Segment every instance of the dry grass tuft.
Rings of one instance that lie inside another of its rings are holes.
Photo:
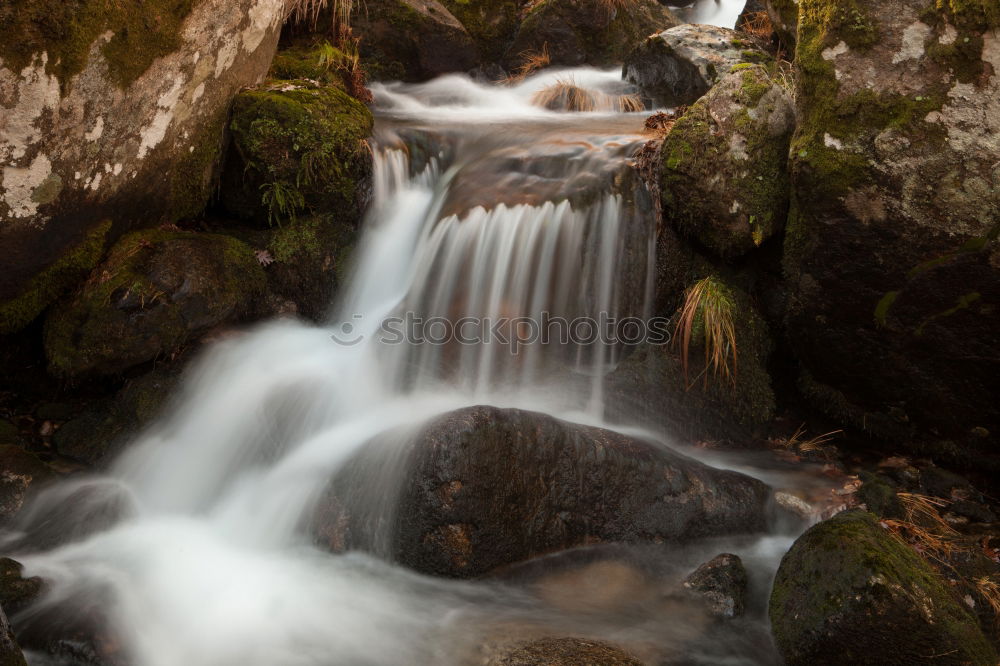
[[[765,40],[769,40],[774,32],[774,27],[766,10],[763,10],[749,14],[741,25],[739,30],[752,36]]]
[[[319,66],[330,72],[337,72],[343,81],[346,91],[353,96],[363,102],[370,103],[374,101],[371,92],[367,87],[366,75],[361,64],[359,49],[359,39],[348,34],[344,38],[339,49],[327,41],[319,47]]]
[[[899,541],[912,547],[921,554],[951,569],[949,559],[963,547],[959,541],[960,534],[944,520],[940,513],[940,509],[948,505],[948,501],[937,498],[913,493],[899,492],[897,496],[903,509],[904,518],[900,519],[883,519],[883,523]]]
[[[619,96],[614,101],[615,110],[625,113],[633,113],[646,110],[641,97],[637,94],[628,94]]]
[[[706,373],[710,367],[714,375],[734,385],[737,371],[737,345],[735,329],[735,304],[728,288],[719,280],[711,276],[699,281],[685,291],[685,300],[674,332],[674,345],[680,344],[684,377],[689,386],[689,353],[692,340],[701,337],[704,350],[704,384],[707,388],[708,377]]]
[[[321,15],[328,7],[332,8],[332,34],[338,44],[343,43],[350,35],[350,19],[355,7],[355,0],[286,0],[286,12],[292,22],[309,26],[311,30],[316,31]]]
[[[548,66],[551,61],[547,43],[544,43],[541,51],[528,51],[522,52],[519,56],[522,60],[521,64],[509,75],[501,82],[505,85],[514,85],[519,83],[532,74]]]
[[[532,99],[532,103],[543,108],[556,111],[563,110],[568,111],[585,112],[597,110],[598,98],[590,91],[577,85],[572,78],[559,80],[555,83],[537,92]]]
[[[813,437],[806,437],[805,425],[803,422],[794,432],[791,436],[785,439],[775,440],[771,440],[776,444],[782,448],[804,452],[821,452],[825,450],[825,446],[831,442],[836,435],[840,434],[844,431],[840,429],[821,434]]]
[[[1000,584],[993,580],[991,576],[984,576],[974,580],[975,587],[977,592],[990,607],[993,611],[994,615],[994,621],[1000,625]]]

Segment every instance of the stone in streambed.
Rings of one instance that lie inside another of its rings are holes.
[[[0,666],[26,666],[27,663],[24,656],[19,647],[4,610],[0,607]]]
[[[40,485],[56,477],[56,473],[37,457],[16,445],[0,445],[0,523],[6,523],[19,512],[30,491],[36,491]]]
[[[789,201],[789,179],[786,167],[789,143],[794,129],[795,115],[790,91],[761,65],[738,64],[679,119],[662,143],[660,181],[663,217],[681,233],[724,260],[736,258],[761,245],[784,227]]]
[[[551,65],[570,66],[590,65],[602,67],[616,65],[648,35],[678,25],[679,21],[671,11],[654,0],[637,0],[616,5],[600,0],[545,0],[532,7],[523,20],[513,42],[507,50],[502,64],[510,70],[523,63],[525,53],[548,53]]]
[[[944,581],[921,557],[882,528],[873,514],[850,510],[814,526],[798,539],[780,563],[770,601],[770,617],[776,642],[788,666],[843,663],[880,664],[924,663],[994,665],[998,657],[974,618]]]
[[[637,86],[641,94],[655,107],[672,107],[691,104],[703,95],[724,75],[736,65],[745,62],[764,62],[769,57],[747,38],[732,30],[710,25],[682,24],[648,37],[626,56],[622,78]]]
[[[423,573],[465,578],[482,575],[502,566],[579,545],[612,542],[682,542],[703,537],[763,531],[768,523],[769,487],[739,473],[717,470],[658,445],[606,430],[568,423],[543,414],[484,406],[457,410],[433,420],[415,439],[394,510],[387,550],[400,563]],[[334,479],[313,520],[313,530],[330,548],[372,548],[374,540],[363,532],[373,520],[358,517],[363,508],[351,506],[352,484],[365,484],[363,475],[346,473]]]
[[[605,666],[643,666],[644,662],[620,648],[605,642],[571,637],[547,637],[524,643],[502,648],[485,660],[484,666],[577,666],[581,664],[591,664]]]
[[[745,610],[748,581],[747,573],[740,558],[732,554],[721,554],[697,568],[683,583],[683,587],[702,601],[713,616],[724,619],[729,619],[742,616]]]

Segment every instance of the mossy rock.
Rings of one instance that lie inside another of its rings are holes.
[[[442,4],[459,20],[471,36],[475,43],[483,62],[494,63],[499,62],[514,38],[521,23],[521,16],[527,4],[527,0],[442,0]]]
[[[773,347],[768,326],[758,313],[748,294],[729,280],[711,273],[707,278],[721,298],[728,303],[735,326],[736,360],[735,365],[730,354],[731,379],[717,374],[711,366],[706,365],[703,330],[699,314],[694,319],[688,357],[688,371],[685,377],[679,344],[641,347],[623,361],[608,377],[606,401],[611,411],[632,417],[642,423],[665,428],[673,434],[688,441],[719,440],[742,445],[772,420],[775,408],[775,398],[767,365]],[[705,264],[701,270],[712,270]]]
[[[338,88],[319,86],[307,80],[272,81],[259,88],[242,93],[235,99],[231,123],[232,145],[223,176],[220,197],[225,207],[238,217],[279,225],[299,215],[311,212],[330,213],[357,220],[367,201],[370,188],[371,156],[365,141],[371,134],[374,119],[367,107]]]
[[[254,298],[266,288],[264,274],[250,247],[233,238],[221,235],[157,230],[148,230],[127,235],[112,248],[105,260],[75,294],[52,310],[46,319],[44,344],[50,371],[58,376],[75,377],[91,374],[114,374],[173,352],[217,325],[238,320],[249,312]]]
[[[889,440],[919,443],[926,439],[952,441],[954,452],[945,454],[954,464],[1000,467],[999,452],[972,433],[1000,429],[1000,408],[993,388],[1000,365],[1000,287],[997,237],[1000,233],[1000,144],[1000,73],[996,31],[1000,10],[995,2],[940,2],[902,0],[889,11],[876,0],[801,0],[796,50],[798,126],[790,147],[791,198],[783,263],[790,290],[786,324],[793,349],[808,377],[807,393],[818,408],[847,423]]]
[[[789,141],[794,127],[794,110],[790,93],[763,65],[738,65],[680,118],[664,141],[661,150],[661,199],[664,218],[686,236],[719,257],[730,259],[740,256],[760,245],[783,228],[787,213],[789,184],[786,166]]]
[[[843,663],[870,664],[971,664],[991,666],[997,663],[997,654],[982,633],[975,617],[967,610],[934,570],[907,546],[893,538],[870,513],[849,510],[813,527],[798,539],[782,560],[772,590],[769,613],[776,642],[788,666]]]
[[[353,225],[341,221],[331,215],[315,215],[297,219],[273,230],[267,248],[274,261],[265,269],[271,294],[295,304],[297,314],[319,321],[329,312],[335,292],[347,278],[351,255],[358,233]]]
[[[0,334],[16,332],[35,319],[48,306],[63,293],[83,280],[99,261],[103,253],[111,223],[107,221],[99,224],[84,236],[81,242],[71,246],[49,266],[34,275],[26,284],[20,294],[9,300],[0,302]]]
[[[343,82],[335,68],[324,65],[327,57],[342,59],[348,57],[343,51],[326,43],[318,42],[310,38],[278,51],[275,56],[269,74],[273,79],[288,80],[307,79],[325,85],[330,85],[344,89]]]
[[[425,80],[448,72],[464,72],[477,66],[480,61],[479,53],[472,37],[460,21],[439,0],[368,0],[364,6],[355,11],[351,23],[355,33],[363,36],[360,46],[363,63],[373,79],[401,79],[414,81]]]
[[[623,65],[623,78],[637,86],[644,99],[654,107],[673,107],[692,104],[713,87],[723,75],[742,63],[766,62],[771,59],[766,53],[735,31],[717,26],[694,24],[682,24],[645,37],[628,53]]]
[[[514,40],[505,53],[502,64],[510,70],[523,63],[523,54],[547,52],[552,65],[569,66],[589,65],[602,67],[619,64],[625,60],[625,56],[650,34],[678,25],[679,21],[671,11],[654,0],[638,0],[622,6],[614,6],[601,0],[544,0],[531,8],[521,24]]]
[[[9,0],[0,10],[0,34],[17,35],[17,39],[5,39],[0,45],[0,59],[18,69],[28,65],[36,53],[48,52],[48,68],[64,83],[85,67],[92,45],[106,31],[114,35],[100,48],[112,74],[123,87],[141,75],[155,59],[173,51],[179,43],[182,23],[195,5],[195,0],[147,0],[141,3],[111,2],[104,0],[75,0],[53,3],[36,0]]]

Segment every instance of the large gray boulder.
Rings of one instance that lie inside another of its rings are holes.
[[[697,24],[682,24],[649,36],[626,56],[623,68],[623,78],[636,85],[643,96],[656,107],[672,107],[691,104],[703,95],[725,74],[739,63],[750,61],[764,61],[768,56],[747,38],[732,30],[716,26]]]
[[[4,249],[4,270],[0,276],[0,333],[16,330],[33,319],[67,287],[79,281],[98,260],[109,232],[113,238],[132,226],[179,219],[200,212],[209,197],[230,103],[236,92],[261,80],[269,69],[288,4],[285,0],[148,0],[142,3],[103,2],[47,3],[36,0],[11,0],[0,13],[0,127],[0,244]],[[116,221],[111,232],[100,226],[106,218]]]
[[[685,542],[696,538],[763,531],[768,523],[769,488],[761,482],[735,472],[718,470],[657,445],[610,431],[568,423],[540,413],[490,407],[471,407],[446,414],[427,425],[415,439],[402,476],[401,489],[390,510],[378,516],[364,513],[372,504],[364,501],[366,484],[363,466],[351,466],[334,480],[316,512],[312,525],[321,542],[333,549],[378,548],[401,563],[423,573],[466,578],[482,575],[499,567],[579,545],[612,542]],[[383,470],[385,463],[368,461]],[[375,527],[387,518],[380,533]]]
[[[790,148],[791,206],[785,241],[784,269],[789,282],[788,337],[803,369],[801,385],[808,397],[830,415],[894,442],[919,442],[938,457],[947,456],[955,463],[1000,468],[993,441],[1000,430],[1000,403],[996,399],[996,379],[1000,374],[1000,167],[1000,11],[991,3],[930,7],[921,0],[900,0],[889,12],[881,1],[859,0],[849,20],[842,18],[836,0],[804,0],[799,3],[797,112],[800,120]]]

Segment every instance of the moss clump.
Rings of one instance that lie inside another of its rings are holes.
[[[770,614],[775,641],[789,665],[825,663],[833,653],[841,663],[885,663],[996,664],[996,653],[983,635],[975,617],[964,608],[942,579],[912,550],[880,527],[874,514],[851,510],[815,526],[799,538],[783,559],[776,577],[770,601]]]
[[[86,234],[82,242],[73,247],[54,263],[34,276],[20,295],[10,300],[0,303],[0,334],[14,332],[22,328],[33,320],[62,293],[84,278],[101,258],[108,233],[111,227],[111,221],[105,221]]]
[[[111,39],[99,47],[108,62],[111,75],[123,87],[135,80],[158,58],[176,49],[180,42],[183,22],[194,6],[194,0],[145,0],[141,2],[126,2],[111,0],[70,0],[55,3],[38,0],[9,0],[0,10],[0,34],[17,37],[0,41],[0,55],[6,66],[18,69],[27,66],[35,56],[44,52],[48,54],[47,69],[58,77],[64,87],[71,77],[84,69],[92,45],[107,31],[114,33]]]
[[[475,42],[482,58],[487,62],[496,62],[501,58],[517,31],[519,25],[522,6],[527,3],[523,0],[443,0],[442,4],[461,22]]]
[[[213,326],[240,318],[250,307],[253,297],[265,289],[265,277],[249,246],[229,236],[155,230],[147,230],[126,235],[110,251],[107,258],[71,300],[52,310],[46,321],[44,343],[51,371],[58,376],[78,376],[91,373],[112,374],[169,353]]]
[[[373,119],[369,110],[360,102],[337,88],[316,86],[307,81],[300,80],[292,82],[275,82],[263,88],[242,93],[235,100],[231,127],[235,154],[223,182],[222,199],[231,211],[241,216],[260,220],[289,219],[304,211],[357,211],[359,184],[369,175],[370,155],[365,141],[372,131]]]
[[[775,234],[784,224],[789,200],[789,181],[786,164],[794,117],[791,100],[784,88],[772,80],[767,69],[760,65],[743,65],[726,76],[679,119],[663,143],[660,186],[664,217],[682,233],[723,258],[730,259],[744,254]]]

